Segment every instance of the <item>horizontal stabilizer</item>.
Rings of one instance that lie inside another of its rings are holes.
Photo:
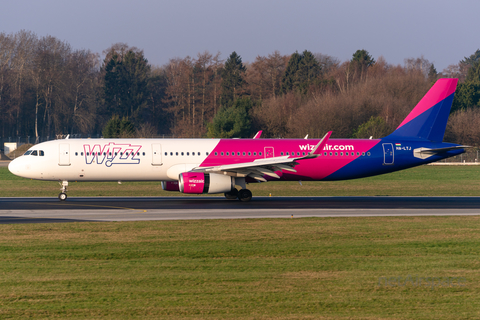
[[[413,150],[414,152],[414,157],[422,159],[426,159],[434,155],[446,152],[453,150],[463,149],[467,148],[471,148],[471,146],[451,146],[453,147],[438,148],[434,149],[421,147]]]

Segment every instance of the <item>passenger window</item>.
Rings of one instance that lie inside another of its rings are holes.
[[[259,152],[259,156],[262,156],[262,152]]]
[[[145,152],[144,151],[142,155],[145,156]],[[172,152],[171,155],[173,155]]]
[[[170,155],[173,156],[173,152],[170,152]],[[144,153],[144,155],[145,155],[145,154]]]
[[[367,156],[370,156],[371,155],[370,152],[367,152]]]
[[[221,156],[225,155],[224,154],[224,152],[221,152]]]
[[[189,156],[189,152],[187,152],[186,155]]]
[[[81,156],[85,155],[83,154],[85,153],[81,152]]]
[[[285,155],[283,154],[285,153],[281,152],[281,156]]]
[[[178,152],[176,152],[176,156],[178,156]]]
[[[78,156],[78,152],[75,152],[75,156]]]
[[[256,156],[256,152],[254,152],[253,155]]]
[[[167,152],[163,153],[166,155],[164,156],[168,156],[168,153]]]
[[[240,152],[237,152],[237,156],[240,156]]]
[[[365,152],[362,152],[362,156],[365,156]]]
[[[327,152],[324,152],[324,156],[327,156]]]
[[[335,156],[338,156],[338,152],[335,152]]]
[[[184,152],[181,152],[181,156],[184,156]]]
[[[300,154],[300,152],[297,152],[297,156],[301,155]]]
[[[251,156],[251,152],[248,152],[248,155]]]
[[[342,153],[341,151],[340,156],[343,156],[343,152]]]
[[[245,156],[246,154],[247,153],[243,152],[242,155]]]
[[[333,154],[334,153],[330,152],[329,155],[332,156]]]
[[[229,156],[229,152],[226,152],[226,156]]]
[[[209,154],[209,152],[206,152],[207,157]]]
[[[302,155],[305,156],[305,152],[302,152]]]
[[[215,156],[219,155],[217,154],[219,153],[215,152]]]

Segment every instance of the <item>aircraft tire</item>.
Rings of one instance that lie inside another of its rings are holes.
[[[63,193],[60,193],[58,197],[60,201],[65,201],[67,198],[67,194],[62,192]]]
[[[250,190],[246,189],[241,189],[238,193],[238,199],[243,202],[247,202],[251,200],[252,198],[252,192]]]
[[[236,189],[234,189],[229,192],[224,193],[226,199],[231,200],[237,199],[238,197],[238,190]]]

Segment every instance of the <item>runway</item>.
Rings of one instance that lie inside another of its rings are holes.
[[[222,197],[131,197],[127,198],[113,197],[72,197],[61,203],[57,198],[0,198],[0,224],[11,223],[39,223],[89,221],[124,221],[198,219],[228,219],[273,218],[330,217],[389,216],[425,216],[462,215],[480,215],[480,197],[254,197],[251,202],[245,203],[235,200],[227,200]]]

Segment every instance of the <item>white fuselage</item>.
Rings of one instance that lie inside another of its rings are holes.
[[[178,175],[200,165],[218,143],[218,139],[118,139],[66,139],[46,142],[37,145],[30,148],[31,153],[16,159],[9,165],[9,170],[13,173],[23,177],[42,180],[95,181],[110,181],[114,180],[133,181],[169,181],[178,180]],[[35,155],[31,154],[36,151]]]

